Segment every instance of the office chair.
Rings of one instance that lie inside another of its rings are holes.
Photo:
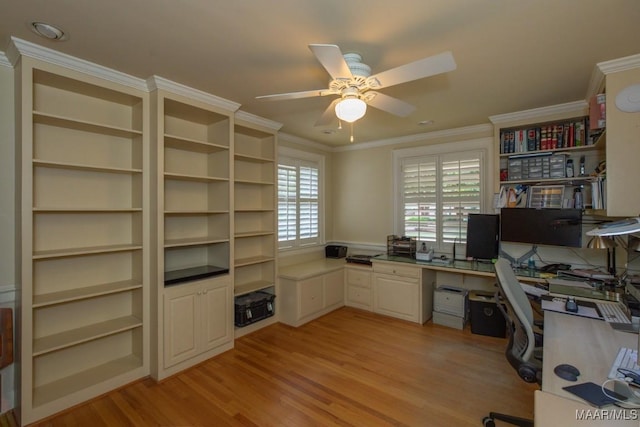
[[[536,340],[534,329],[533,311],[528,298],[510,265],[505,259],[499,259],[495,264],[495,269],[498,288],[496,296],[497,305],[506,319],[509,341],[505,352],[507,360],[523,380],[529,383],[536,383],[541,384],[542,372],[541,363],[536,357]],[[498,420],[522,427],[534,427],[533,420],[513,416],[499,413],[492,412],[482,420],[485,427],[495,427],[494,421]]]

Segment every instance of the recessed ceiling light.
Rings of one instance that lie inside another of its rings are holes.
[[[58,41],[62,41],[67,39],[67,35],[59,28],[53,25],[41,22],[34,21],[30,23],[30,27],[32,31],[42,37],[46,38],[50,40]]]
[[[435,123],[434,120],[425,120],[418,122],[418,125],[423,126],[427,126],[431,125]]]

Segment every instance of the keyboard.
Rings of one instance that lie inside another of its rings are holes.
[[[630,324],[631,320],[621,305],[617,303],[595,303],[598,309],[606,322],[613,323],[626,323]]]
[[[629,348],[621,347],[618,352],[616,358],[611,367],[608,378],[613,379],[621,379],[625,377],[618,372],[618,368],[628,369],[640,372],[640,367],[638,364],[638,351]]]

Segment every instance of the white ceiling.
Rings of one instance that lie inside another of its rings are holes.
[[[375,74],[449,49],[457,62],[456,71],[380,90],[386,94],[406,101],[418,107],[409,117],[399,118],[370,107],[365,117],[353,124],[356,143],[486,123],[489,116],[584,99],[596,63],[640,53],[640,0],[195,0],[0,0],[0,50],[5,50],[12,36],[145,79],[154,74],[241,104],[241,110],[282,123],[282,132],[332,146],[349,145],[349,129],[336,130],[337,125],[318,129],[313,125],[334,97],[322,97],[273,102],[255,100],[258,95],[326,88],[330,78],[307,46],[312,43],[338,44],[344,52],[359,52]],[[68,33],[69,39],[60,43],[44,40],[29,30],[30,21],[42,21],[59,26]],[[422,120],[434,120],[431,126],[417,125]]]

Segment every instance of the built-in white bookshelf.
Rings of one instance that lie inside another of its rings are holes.
[[[237,113],[235,118],[234,137],[234,295],[239,296],[256,291],[263,291],[276,295],[277,221],[277,181],[277,134],[278,124],[243,113]],[[262,325],[251,325],[236,329],[236,336],[255,329]],[[268,323],[274,320],[275,316],[257,323]],[[277,298],[275,305],[277,310]]]
[[[233,113],[238,106],[210,95],[206,95],[154,76],[154,83],[157,88],[151,95],[155,109],[155,128],[157,144],[157,184],[158,224],[157,281],[154,298],[154,305],[158,323],[156,355],[151,374],[158,380],[233,347],[232,244],[232,209],[231,194]]]
[[[143,118],[147,107],[148,93],[44,62],[24,57],[18,68],[21,97],[21,264],[22,287],[21,308],[22,339],[21,348],[21,420],[27,424],[148,374],[148,258],[149,254],[148,213],[148,139]]]

